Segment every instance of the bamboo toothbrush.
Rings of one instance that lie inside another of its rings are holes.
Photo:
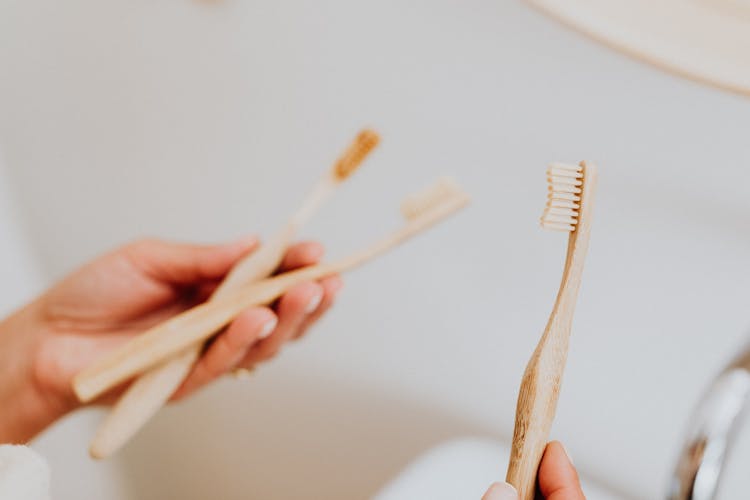
[[[585,258],[587,252],[597,178],[596,166],[588,162],[582,162],[576,166],[556,163],[551,165],[547,173],[549,187],[548,200],[541,221],[542,228],[569,232],[567,254],[562,280],[555,304],[543,335],[526,368],[522,380],[517,404],[515,426],[510,459],[506,480],[517,489],[521,500],[534,500],[538,468],[546,445],[556,408],[561,381],[566,361],[572,321]]]
[[[404,226],[368,247],[337,261],[304,268],[243,286],[225,297],[204,303],[174,317],[140,335],[82,371],[74,378],[73,388],[78,398],[83,402],[90,401],[108,390],[197,343],[204,341],[224,326],[243,310],[250,306],[268,304],[297,284],[344,272],[359,266],[395,247],[411,237],[434,225],[465,206],[469,200],[468,196],[458,188],[447,190],[442,182],[442,200],[430,202],[423,212],[413,215]]]
[[[100,459],[108,457],[126,443],[169,399],[189,373],[202,351],[202,345],[198,344],[187,349],[143,374],[124,393],[99,427],[90,445],[89,452],[92,457]],[[268,277],[277,269],[292,239],[299,229],[331,195],[339,185],[355,171],[379,142],[379,135],[372,130],[362,130],[334,165],[318,183],[286,224],[263,245],[236,265],[213,294],[211,300],[222,298],[243,285]]]

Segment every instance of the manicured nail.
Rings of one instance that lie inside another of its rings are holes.
[[[336,293],[342,289],[343,287],[343,280],[339,279],[333,281],[331,287],[331,291],[332,293]]]
[[[560,443],[562,449],[567,458],[570,463],[570,464],[574,466],[574,463],[572,459],[570,454],[564,444]]]
[[[511,484],[496,482],[498,483],[493,483],[482,498],[482,500],[518,500],[519,498],[518,494],[515,488]]]
[[[246,380],[252,378],[252,374],[255,368],[236,368],[232,373],[232,374],[236,380]]]
[[[275,317],[265,323],[258,337],[259,339],[263,339],[269,336],[275,329],[278,323],[278,319]]]
[[[250,247],[256,245],[258,242],[258,237],[254,235],[247,235],[249,236],[244,236],[234,241],[236,242],[233,243],[241,247]]]
[[[319,292],[311,298],[307,305],[305,309],[305,314],[311,314],[317,310],[321,303],[323,299],[323,292]]]

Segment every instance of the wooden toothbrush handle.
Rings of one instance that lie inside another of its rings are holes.
[[[535,500],[539,466],[544,453],[555,414],[562,377],[566,362],[572,322],[586,254],[588,247],[597,178],[597,167],[589,162],[581,162],[583,174],[582,191],[580,195],[577,224],[568,238],[568,248],[562,280],[553,311],[541,339],[524,372],[518,398],[514,433],[506,480],[517,489],[521,500]]]
[[[538,470],[548,439],[554,417],[559,393],[560,383],[564,362],[558,366],[547,366],[548,370],[540,370],[539,358],[535,355],[526,370],[521,385],[517,404],[515,425],[510,458],[506,477],[506,481],[516,488],[521,500],[533,500],[536,492]]]
[[[104,458],[117,450],[145,424],[171,396],[191,371],[193,365],[201,354],[203,343],[199,342],[153,367],[137,379],[120,399],[98,430],[90,446],[90,454],[97,458]],[[363,130],[335,164],[333,168],[317,185],[303,202],[301,207],[278,233],[259,249],[236,265],[213,294],[212,300],[222,299],[245,285],[268,277],[276,270],[298,228],[307,221],[333,192],[337,186],[355,171],[379,141],[379,136],[371,130]]]
[[[160,364],[191,347],[208,339],[247,307],[271,303],[292,287],[303,282],[316,280],[353,269],[377,257],[437,223],[465,206],[469,198],[462,194],[411,220],[399,230],[368,247],[336,262],[306,267],[246,286],[227,297],[206,302],[177,315],[139,335],[95,362],[75,376],[72,384],[74,392],[81,402],[88,402],[115,386]]]
[[[97,430],[89,448],[89,453],[93,458],[102,459],[108,457],[129,441],[152,416],[165,404],[191,371],[192,367],[202,352],[203,343],[197,343],[180,353],[150,369],[138,378],[121,397]],[[291,223],[263,246],[241,261],[229,274],[212,296],[212,300],[221,299],[247,283],[257,281],[268,276],[277,268],[296,229]]]
[[[190,372],[202,349],[200,345],[190,348],[166,362],[140,376],[120,398],[98,428],[89,446],[89,453],[92,458],[99,459],[107,458],[118,450],[132,438],[140,429],[166,402]]]

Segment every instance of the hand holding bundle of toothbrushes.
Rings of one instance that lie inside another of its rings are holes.
[[[213,245],[182,244],[150,239],[130,243],[93,260],[67,276],[30,303],[0,322],[0,442],[22,443],[28,440],[58,418],[80,406],[70,386],[74,375],[94,361],[145,330],[204,300],[233,266],[259,249],[257,237],[245,237],[235,241]],[[252,366],[268,358],[287,341],[303,334],[331,304],[342,283],[339,277],[333,276],[320,281],[304,283],[290,290],[275,305],[248,308],[214,338],[175,395],[183,397],[235,367]],[[303,242],[290,246],[278,271],[285,272],[317,264],[325,248],[318,242]],[[119,388],[96,400],[97,404],[112,403],[123,389]]]
[[[464,207],[468,202],[468,196],[452,181],[442,178],[433,186],[407,199],[403,208],[406,221],[400,228],[360,251],[335,261],[305,267],[268,277],[281,264],[295,232],[330,195],[360,164],[378,142],[378,136],[372,131],[363,131],[317,186],[290,220],[268,243],[237,264],[207,301],[200,303],[153,326],[99,358],[75,376],[72,386],[80,402],[91,402],[135,377],[139,377],[121,398],[98,432],[91,446],[91,454],[96,457],[106,457],[118,449],[174,394],[199,358],[204,344],[249,308],[271,304],[290,290],[304,283],[324,280],[359,266],[378,256]],[[232,345],[226,346],[216,341],[211,347],[232,351]]]
[[[293,243],[297,231],[353,173],[380,141],[375,131],[363,130],[330,168],[287,222],[261,245],[254,237],[223,245],[201,246],[146,240],[125,246],[86,265],[0,324],[0,330],[15,333],[0,336],[0,355],[12,356],[3,366],[14,371],[0,387],[0,401],[15,401],[0,413],[0,441],[25,442],[53,422],[84,403],[117,403],[97,432],[89,451],[99,459],[118,451],[169,399],[180,398],[229,371],[242,375],[276,354],[285,341],[299,337],[329,308],[341,284],[339,274],[358,267],[458,211],[468,203],[468,196],[453,182],[443,178],[429,188],[406,199],[402,208],[406,223],[361,251],[327,263],[320,263],[324,248],[318,243]]]

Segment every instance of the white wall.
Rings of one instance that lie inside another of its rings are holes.
[[[226,382],[158,418],[123,456],[131,498],[288,498],[308,488],[307,497],[350,498],[367,495],[421,449],[448,437],[468,434],[511,435],[517,382],[552,304],[563,256],[564,241],[535,227],[544,199],[543,165],[550,160],[596,159],[602,168],[600,204],[554,436],[565,441],[581,469],[629,496],[655,498],[663,491],[687,412],[708,378],[741,342],[750,319],[745,311],[750,279],[747,122],[750,102],[653,71],[584,39],[518,3],[491,0],[413,2],[324,0],[317,2],[72,1],[12,2],[0,6],[0,135],[31,237],[47,275],[52,277],[110,246],[144,234],[195,240],[216,240],[274,227],[361,124],[374,125],[386,139],[376,157],[306,231],[340,254],[397,222],[395,207],[401,196],[442,173],[453,173],[476,198],[471,211],[351,277],[337,309],[309,339],[290,348],[249,383]]]
[[[14,199],[11,188],[8,184],[7,176],[0,149],[0,263],[4,286],[0,287],[0,314],[5,315],[10,313],[39,291],[42,281],[41,274],[33,257],[31,246],[27,240],[20,211]]]
[[[34,441],[33,447],[49,461],[53,476],[53,498],[105,498],[117,500],[118,494],[122,489],[119,485],[119,467],[114,463],[97,466],[91,462],[80,442],[89,436],[98,417],[95,412],[89,411],[72,415]],[[7,173],[0,149],[0,274],[3,282],[0,286],[0,317],[5,316],[31,299],[42,290],[46,282],[34,256],[35,252],[27,239],[23,223],[23,212],[16,202],[12,187],[8,181]],[[87,477],[87,481],[80,481],[80,477]]]

